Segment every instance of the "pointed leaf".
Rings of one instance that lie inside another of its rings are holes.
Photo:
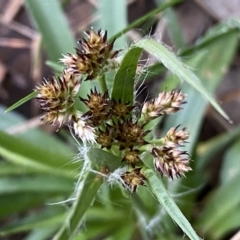
[[[142,49],[137,47],[132,47],[125,55],[117,72],[115,76],[114,81],[112,93],[112,98],[116,100],[120,99],[125,103],[129,102],[133,103],[134,95],[134,85],[136,72],[138,61],[141,55],[142,51]]]
[[[167,212],[170,215],[174,222],[176,222],[178,225],[188,237],[192,240],[198,240],[200,239],[194,230],[189,222],[184,216],[172,198],[167,191],[164,185],[160,179],[153,170],[145,168],[142,171],[145,176],[146,177],[151,190],[157,198],[158,200]]]

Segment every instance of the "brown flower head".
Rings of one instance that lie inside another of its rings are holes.
[[[189,137],[189,133],[188,133],[186,128],[181,128],[183,129],[178,130],[179,126],[170,129],[167,133],[164,138],[164,145],[170,146],[171,145],[182,145],[186,143],[186,141]]]
[[[70,115],[72,114],[73,106],[75,101],[75,97],[77,94],[80,87],[81,82],[77,80],[74,76],[68,74],[67,73],[57,79],[54,75],[48,80],[44,79],[43,84],[37,87],[35,91],[38,93],[36,98],[40,105],[40,110],[46,112],[46,115],[42,118],[43,122],[52,124],[56,124],[60,127],[64,123],[69,120]]]
[[[95,89],[97,88],[93,89],[95,90],[91,89],[90,93],[87,97],[89,98],[85,99],[84,99],[80,97],[80,99],[89,109],[89,110],[85,115],[86,118],[87,116],[90,122],[91,120],[93,124],[96,125],[100,124],[103,120],[109,119],[109,118],[111,114],[109,112],[110,102],[107,91],[103,94],[102,94]]]
[[[99,63],[100,58],[104,58],[111,59],[115,57],[120,52],[118,51],[113,51],[112,52],[115,39],[112,42],[108,43],[107,38],[107,31],[102,31],[101,29],[96,32],[92,29],[90,30],[85,32],[85,34],[87,38],[85,39],[79,40],[78,42],[82,48],[84,53],[89,55],[98,60]]]
[[[98,144],[100,144],[102,148],[107,147],[105,148],[110,149],[112,147],[112,143],[115,141],[114,132],[111,126],[110,125],[106,125],[106,127],[105,131],[102,131],[100,128],[98,131],[96,140]]]
[[[187,152],[186,151],[182,151],[173,147],[172,147],[163,146],[158,148],[154,147],[151,152],[154,158],[154,163],[156,168],[162,176],[166,176],[172,179],[175,177],[181,177],[185,176],[184,173],[190,171],[192,167],[189,167],[189,156]]]
[[[140,151],[136,149],[126,152],[122,160],[123,161],[124,161],[128,164],[132,166],[133,168],[137,165],[136,164],[141,162],[141,160],[138,155],[139,155]]]
[[[144,180],[146,180],[145,176],[142,174],[141,173],[141,168],[136,168],[128,172],[127,172],[121,175],[121,177],[125,184],[126,185],[128,186],[131,192],[135,192],[137,187],[140,185],[144,185]]]
[[[112,101],[112,105],[111,109],[112,115],[120,118],[123,118],[129,115],[133,109],[134,107],[135,106],[131,106],[129,102],[127,103],[122,103],[122,102],[120,98],[117,102],[114,98]]]
[[[87,79],[90,80],[96,78],[96,77],[98,74],[98,67],[88,56],[84,54],[79,50],[77,50],[76,55],[72,54],[69,53],[69,54],[65,56],[61,59],[59,60],[62,62],[67,66],[66,71],[72,74],[78,75],[82,75],[86,74],[88,75]]]
[[[175,112],[181,109],[181,104],[184,104],[185,95],[180,92],[182,91],[177,90],[173,90],[169,92],[165,91],[159,94],[159,96],[155,99],[151,101],[146,102],[143,106],[142,111],[142,117],[144,117],[144,119],[149,120],[154,119],[162,115],[166,114],[170,114]]]
[[[135,145],[143,145],[148,143],[144,140],[144,138],[150,131],[151,130],[145,131],[144,128],[144,124],[141,125],[136,122],[133,122],[132,119],[128,119],[130,120],[125,120],[117,124],[119,125],[117,127],[118,131],[118,135],[116,139],[121,143],[120,145],[120,149],[128,148],[132,149]]]

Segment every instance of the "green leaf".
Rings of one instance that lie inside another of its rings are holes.
[[[240,133],[239,131],[238,140],[229,148],[224,156],[223,162],[220,174],[221,182],[221,184],[225,184],[229,181],[235,176],[239,174],[240,174],[240,163],[239,159],[240,153]]]
[[[164,18],[166,18],[166,20],[168,32],[171,38],[172,43],[173,43],[172,45],[176,46],[177,49],[183,48],[185,44],[183,38],[183,34],[180,27],[179,21],[173,9],[171,8],[169,8],[165,10],[164,14]],[[158,3],[164,4],[168,3],[168,0],[154,0]]]
[[[33,92],[31,93],[17,102],[13,104],[13,105],[8,108],[7,108],[5,112],[7,113],[15,109],[23,104],[28,101],[37,96],[37,93],[35,92]]]
[[[103,177],[95,173],[90,172],[88,168],[85,172],[84,177],[81,181],[81,186],[79,190],[78,188],[76,199],[67,217],[65,222],[60,229],[56,235],[55,234],[54,240],[62,240],[69,239],[75,235],[80,226],[82,222],[83,217],[85,213],[94,199],[96,195],[98,190],[103,182]],[[90,161],[91,165],[91,169],[99,172],[105,171],[106,167],[111,171],[112,171],[119,166],[121,159],[111,154],[99,149],[91,148],[87,154],[88,158],[87,161]]]
[[[10,161],[20,165],[39,170],[40,171],[64,177],[73,178],[77,175],[77,167],[79,167],[79,163],[70,163],[72,159],[71,153],[62,154],[61,152],[51,151],[51,148],[48,149],[36,146],[27,141],[18,138],[7,134],[1,131],[0,132],[0,140],[1,144],[0,149],[0,155],[4,157]]]
[[[115,76],[114,81],[112,93],[112,98],[116,100],[117,100],[121,99],[123,103],[125,103],[129,102],[133,103],[134,97],[134,85],[136,72],[138,61],[141,55],[142,51],[143,50],[137,47],[132,47],[125,55],[117,72]]]
[[[71,193],[72,186],[73,184],[73,180],[48,175],[44,175],[34,174],[35,175],[16,177],[17,178],[9,177],[4,177],[0,178],[0,195],[9,194],[21,193],[26,192],[30,193],[31,192],[36,192],[34,193],[40,192],[45,193],[43,192],[58,193]]]
[[[0,235],[2,236],[6,236],[14,233],[23,232],[30,231],[28,230],[39,228],[44,228],[42,227],[48,228],[53,226],[57,226],[64,220],[65,216],[63,212],[64,209],[62,207],[52,206],[45,209],[44,209],[40,212],[31,216],[31,215],[21,219],[15,223],[14,222],[7,225],[3,227],[1,227],[0,231]]]
[[[228,212],[228,216],[221,218],[221,221],[220,221],[213,226],[208,233],[211,237],[210,239],[222,239],[223,236],[226,236],[226,234],[231,233],[235,230],[239,229],[240,225],[240,213],[239,215],[240,210],[240,206],[237,206]]]
[[[98,6],[99,15],[102,16],[99,21],[97,25],[98,29],[104,29],[108,31],[108,36],[112,36],[123,29],[127,26],[127,3],[125,0],[121,1],[115,0],[102,0],[100,1],[99,2],[99,8]],[[121,38],[113,45],[117,48],[121,48],[126,45],[126,38],[127,37],[122,34]],[[116,15],[116,11],[117,13],[117,18]]]
[[[39,228],[35,229],[28,234],[23,240],[46,240],[50,239],[54,232],[56,231],[57,227],[55,226],[51,227],[43,228]]]
[[[154,56],[165,65],[168,69],[182,80],[187,82],[189,84],[196,90],[204,96],[221,115],[229,121],[231,120],[228,117],[225,113],[217,103],[212,96],[210,96],[208,92],[205,90],[197,76],[186,66],[185,67],[184,63],[179,60],[176,55],[163,45],[152,39],[145,39],[143,40],[138,41],[140,42],[135,43],[136,46],[142,48],[147,51]]]
[[[201,49],[201,51],[196,51],[194,56],[189,58],[188,62],[191,68],[196,69],[196,74],[202,81],[202,83],[209,92],[213,92],[221,81],[233,58],[236,50],[238,39],[238,31],[231,31],[223,35],[222,37]],[[203,99],[201,95],[187,83],[183,83],[181,86],[182,92],[187,95],[187,103],[182,106],[182,110],[172,115],[167,117],[162,132],[165,133],[171,128],[180,124],[182,127],[186,127],[190,134],[190,138],[188,139],[188,143],[184,145],[184,150],[187,150],[190,154],[194,154],[195,145],[197,141],[201,126],[207,106],[207,102]],[[177,192],[181,194],[183,190],[182,186],[186,186],[189,188],[193,188],[197,189],[206,182],[206,176],[202,171],[197,169],[197,165],[201,164],[200,160],[193,156],[193,160],[191,164],[193,171],[186,174],[186,178],[181,179],[177,179],[170,184],[171,192]],[[189,195],[182,198],[181,209],[186,216],[191,215],[195,204],[184,204],[184,202],[190,202],[194,203],[197,193]],[[225,48],[226,44],[230,44],[228,49]]]
[[[233,177],[228,181],[224,184],[222,185],[213,193],[211,198],[207,203],[202,214],[198,219],[197,224],[198,222],[198,226],[200,226],[203,233],[206,233],[212,229],[216,225],[220,223],[224,218],[228,218],[229,217],[229,213],[239,205],[240,201],[240,191],[239,187],[240,177],[240,173],[239,173]]]
[[[75,41],[69,27],[66,19],[59,3],[57,0],[45,1],[25,0],[26,7],[31,17],[42,36],[43,42],[46,48],[48,56],[51,60],[56,62],[62,55],[67,53],[72,52],[75,45]]]
[[[3,195],[0,197],[0,207],[1,205],[0,212],[0,218],[7,217],[11,215],[11,214],[15,214],[20,213],[26,210],[28,210],[34,207],[40,206],[48,201],[55,196],[59,196],[59,193],[47,192],[25,192],[24,195],[21,191],[21,193],[19,193]],[[16,205],[16,201],[17,199],[17,203]]]
[[[181,212],[178,207],[174,201],[170,196],[161,180],[160,179],[153,170],[145,168],[141,171],[147,179],[150,188],[158,200],[167,212],[170,215],[174,222],[176,222],[178,225],[188,237],[192,240],[198,240],[200,239],[197,235],[195,231],[193,229],[191,225]]]
[[[53,134],[49,134],[45,132],[40,129],[32,128],[27,128],[28,124],[26,119],[18,113],[13,111],[6,114],[4,113],[5,109],[5,108],[0,105],[0,129],[9,133],[13,134],[20,139],[25,140],[38,147],[44,149],[47,147],[51,146],[52,147],[48,149],[54,152],[56,151],[63,154],[64,155],[68,154],[66,155],[74,154],[73,150],[67,145]],[[17,130],[20,129],[20,131]],[[25,125],[25,130],[24,128]]]
[[[200,143],[197,148],[197,157],[198,161],[196,163],[196,167],[198,171],[203,171],[203,170],[206,165],[212,158],[235,140],[240,134],[240,126],[239,126],[235,128],[226,133],[224,133],[213,138],[205,142]],[[227,158],[226,156],[226,161],[228,161]]]

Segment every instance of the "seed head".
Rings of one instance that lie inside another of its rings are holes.
[[[102,148],[107,147],[105,148],[110,149],[112,147],[112,143],[113,143],[115,139],[114,134],[115,136],[113,129],[110,127],[112,126],[106,125],[106,127],[105,131],[104,131],[100,129],[98,131],[96,140],[98,144],[100,144]]]
[[[136,164],[141,162],[141,160],[138,155],[139,155],[139,153],[140,151],[136,149],[134,149],[134,150],[126,152],[122,160],[123,162],[124,160],[127,164],[131,165],[133,168],[137,165]]]
[[[124,118],[124,117],[129,115],[133,109],[134,107],[135,106],[131,106],[130,103],[122,103],[121,99],[120,98],[117,102],[114,98],[112,101],[111,111],[113,116],[119,117],[120,118]]]
[[[77,50],[77,54],[76,55],[72,54],[69,54],[65,56],[61,59],[59,60],[62,62],[67,66],[66,71],[72,74],[77,75],[82,75],[86,74],[88,75],[87,79],[90,80],[96,78],[98,72],[98,68],[96,64],[85,54],[83,53],[79,50]]]
[[[92,29],[90,30],[85,32],[85,34],[87,38],[85,39],[79,40],[78,42],[81,46],[83,50],[83,52],[93,57],[95,56],[98,61],[99,62],[101,58],[108,58],[112,59],[112,58],[116,57],[119,52],[120,51],[114,51],[112,52],[115,39],[112,42],[108,43],[107,38],[107,31],[102,31],[101,29],[96,32]]]
[[[92,29],[85,32],[86,38],[78,41],[79,45],[80,45],[80,49],[76,49],[76,54],[69,54],[63,57],[60,61],[64,63],[67,67],[66,71],[76,75],[81,74],[79,75],[86,74],[87,76],[86,80],[92,80],[110,70],[119,67],[119,62],[116,58],[120,50],[114,52],[113,49],[114,41],[108,43],[107,38],[107,32],[100,30],[96,32]]]
[[[110,105],[110,101],[107,92],[103,94],[102,95],[99,91],[98,93],[95,87],[94,91],[92,88],[90,92],[90,93],[87,97],[89,98],[85,99],[84,99],[80,97],[80,99],[89,109],[89,110],[85,115],[94,125],[98,125],[104,120],[105,120],[109,119],[111,114],[110,115],[109,109]]]
[[[128,148],[132,149],[135,145],[143,145],[147,143],[144,139],[144,138],[150,131],[151,130],[146,131],[142,128],[144,128],[144,125],[141,125],[136,122],[133,122],[132,119],[128,119],[130,120],[125,120],[118,124],[117,129],[118,127],[118,133],[117,140],[121,143],[120,148],[121,149]]]
[[[121,175],[121,177],[124,182],[129,188],[131,192],[135,192],[137,187],[140,185],[144,185],[144,180],[146,180],[145,176],[142,174],[141,173],[141,168],[136,168],[129,172],[127,172]]]
[[[183,94],[178,90],[173,90],[169,92],[165,91],[159,94],[159,96],[151,101],[146,102],[143,106],[142,111],[142,116],[145,120],[149,120],[154,119],[162,115],[166,114],[170,114],[175,112],[181,109],[181,104],[184,104],[185,95]]]
[[[185,176],[184,173],[190,171],[192,167],[189,167],[189,156],[187,152],[186,151],[182,151],[173,147],[172,147],[163,146],[158,148],[154,147],[151,152],[154,158],[154,163],[156,168],[162,176],[166,176],[172,179],[175,177],[181,177]]]
[[[189,137],[189,133],[188,133],[186,128],[181,128],[183,129],[178,130],[179,126],[170,129],[167,133],[164,138],[164,145],[170,146],[171,145],[182,145],[186,143],[186,141]]]
[[[44,79],[43,84],[37,87],[35,91],[38,93],[36,98],[40,105],[40,110],[46,112],[46,115],[42,118],[43,122],[52,124],[56,124],[60,127],[64,123],[69,120],[69,115],[70,117],[72,111],[75,99],[74,99],[79,90],[81,81],[79,81],[72,75],[66,73],[57,79],[54,75],[49,79]]]

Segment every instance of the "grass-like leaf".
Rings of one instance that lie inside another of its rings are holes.
[[[112,36],[123,29],[126,28],[127,24],[127,3],[128,2],[124,1],[100,0],[102,1],[99,1],[99,5],[98,12],[99,10],[99,15],[102,16],[97,24],[99,29],[104,29],[108,31],[108,36]],[[115,46],[117,48],[121,48],[126,45],[126,36],[122,34],[120,38],[116,41]],[[116,15],[116,11],[117,13],[117,18]]]
[[[73,51],[75,45],[75,41],[72,33],[69,27],[65,17],[62,11],[60,4],[57,0],[45,1],[26,0],[25,2],[27,9],[30,14],[33,21],[40,32],[42,36],[43,42],[46,48],[48,56],[51,60],[56,62],[62,55]]]
[[[142,51],[142,49],[137,47],[133,47],[126,53],[116,74],[114,80],[113,88],[112,93],[112,98],[116,100],[117,100],[121,99],[123,103],[125,103],[129,102],[133,103],[134,95],[134,85],[136,72],[138,61],[141,55]]]
[[[200,143],[197,148],[197,153],[198,157],[197,158],[198,160],[196,164],[198,171],[203,171],[204,168],[209,161],[218,153],[234,141],[240,134],[240,126],[231,130],[230,132],[224,133],[209,140],[205,142]]]
[[[56,235],[55,234],[54,240],[62,240],[69,239],[75,235],[80,226],[82,222],[83,217],[96,195],[98,190],[103,182],[103,177],[95,173],[86,170],[85,175],[83,180],[82,178],[81,187],[77,193],[76,199],[72,207],[66,220]],[[91,162],[91,167],[93,170],[103,172],[106,167],[112,172],[119,164],[121,160],[120,158],[106,152],[102,150],[92,148],[88,153],[88,157]]]
[[[58,177],[44,174],[38,175],[40,174],[35,174],[32,176],[23,176],[20,178],[4,177],[0,178],[0,195],[9,194],[13,194],[23,192],[40,192],[45,193],[43,192],[64,193],[69,193],[70,195],[72,184],[73,184],[73,180]]]
[[[191,225],[182,213],[174,201],[168,193],[164,185],[160,179],[153,170],[144,168],[146,169],[141,170],[147,179],[150,188],[161,204],[171,217],[178,225],[188,237],[192,240],[198,240],[200,239],[194,230]]]
[[[28,231],[32,229],[41,228],[49,228],[53,226],[58,226],[64,219],[65,215],[62,207],[52,206],[43,210],[37,214],[33,214],[32,216],[28,216],[22,219],[16,223],[11,223],[5,226],[0,229],[0,235],[5,236],[9,235],[13,233],[24,232]]]
[[[202,227],[201,228],[204,233],[206,233],[209,231],[223,219],[229,217],[229,212],[234,209],[239,205],[240,201],[240,194],[239,185],[240,177],[240,173],[236,175],[230,180],[224,184],[219,187],[217,191],[213,194],[211,199],[210,200],[207,204],[202,214],[199,218],[198,221],[198,225]]]
[[[36,92],[33,92],[31,93],[25,97],[21,99],[17,102],[13,104],[13,105],[6,109],[5,113],[6,111],[6,113],[11,111],[15,109],[23,104],[28,101],[35,97],[37,94]]]
[[[75,163],[76,164],[70,164],[71,160],[72,160],[72,156],[67,155],[57,152],[52,152],[51,149],[47,150],[36,146],[27,141],[21,139],[7,134],[1,131],[0,132],[0,140],[1,144],[0,149],[0,155],[5,157],[8,160],[17,164],[31,168],[36,169],[42,172],[47,172],[56,175],[64,177],[74,178],[77,174],[76,169],[79,165]]]

